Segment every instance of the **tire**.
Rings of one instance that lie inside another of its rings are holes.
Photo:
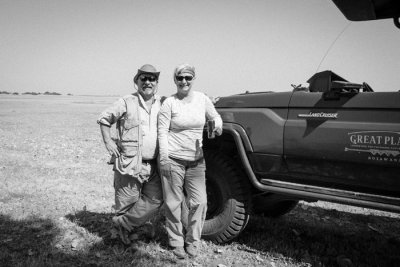
[[[206,165],[206,174],[207,204],[208,208],[205,222],[203,227],[202,234],[202,238],[219,243],[225,243],[237,237],[246,226],[249,219],[250,204],[251,200],[250,193],[250,186],[246,177],[241,170],[237,169],[237,164],[232,160],[223,154],[213,151],[209,151],[205,153]],[[182,220],[185,227],[187,224],[188,207],[185,202],[182,206]]]
[[[263,195],[254,197],[253,202],[254,203],[253,208],[253,212],[256,214],[263,215],[267,217],[279,217],[289,212],[295,208],[299,201],[295,200],[285,199],[281,199],[277,196],[273,194]]]

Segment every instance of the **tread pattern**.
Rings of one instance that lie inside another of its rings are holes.
[[[215,183],[223,193],[223,211],[215,216],[215,217],[205,221],[204,227],[202,233],[204,238],[220,243],[226,243],[238,236],[245,227],[249,219],[251,201],[250,192],[250,185],[244,173],[238,168],[236,163],[228,157],[218,152],[210,150],[212,151],[205,151],[206,164],[207,168],[207,179],[215,179]]]

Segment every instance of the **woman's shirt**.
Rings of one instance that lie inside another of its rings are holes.
[[[194,161],[203,157],[202,142],[203,130],[206,120],[215,120],[215,128],[222,128],[222,121],[220,116],[217,112],[210,99],[203,93],[194,91],[191,100],[183,99],[179,99],[176,94],[166,99],[160,109],[158,123],[158,132],[160,155],[161,161],[166,160],[170,157],[183,160]]]

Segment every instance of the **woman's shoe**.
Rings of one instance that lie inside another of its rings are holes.
[[[188,244],[186,247],[186,253],[191,257],[196,257],[198,254],[198,249],[195,245],[191,244]]]
[[[173,253],[178,259],[182,259],[186,258],[186,253],[183,247],[176,247],[172,250]]]

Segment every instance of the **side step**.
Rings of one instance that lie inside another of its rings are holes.
[[[304,197],[305,199],[309,198],[339,203],[371,208],[400,213],[400,198],[377,195],[344,190],[300,184],[287,182],[268,179],[261,179],[261,184],[264,185],[269,192],[280,194],[292,195],[298,198]]]

